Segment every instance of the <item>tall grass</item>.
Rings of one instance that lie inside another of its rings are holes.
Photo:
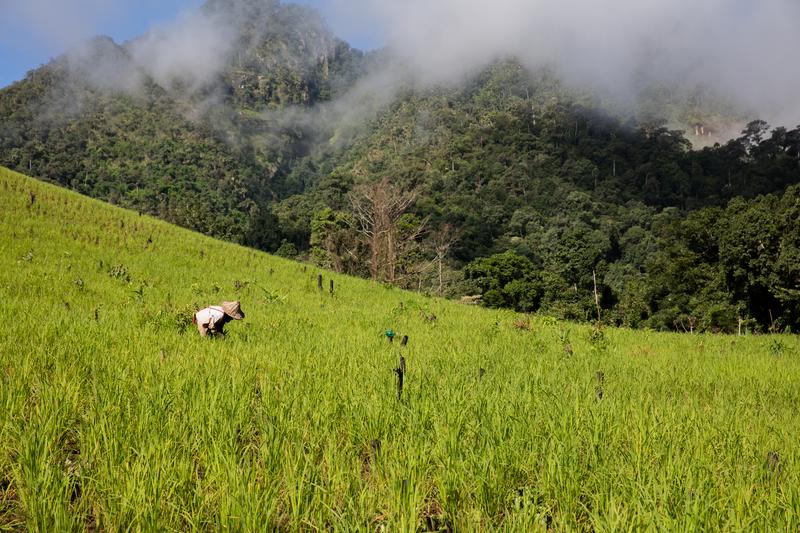
[[[335,281],[335,294],[317,291],[317,269],[210,239],[0,169],[0,296],[4,320],[0,332],[0,529],[63,530],[367,530],[408,531],[433,529],[534,531],[557,530],[797,530],[800,525],[800,483],[797,438],[800,433],[800,343],[791,336],[739,337],[671,334],[580,326],[535,316],[521,329],[519,315],[479,309],[324,272]],[[247,319],[229,325],[226,339],[201,339],[188,321],[193,309],[225,299],[240,299]],[[403,392],[398,401],[394,371],[402,354],[408,363]],[[386,342],[387,328],[410,337],[407,346]]]

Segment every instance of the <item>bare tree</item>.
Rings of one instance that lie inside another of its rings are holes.
[[[444,262],[448,255],[451,248],[460,238],[460,232],[447,222],[437,232],[432,235],[432,239],[433,249],[435,253],[435,261],[437,266],[438,284],[437,293],[441,295],[443,288],[443,272]]]
[[[348,195],[359,225],[359,230],[365,240],[370,251],[369,269],[372,279],[393,282],[397,279],[398,254],[406,249],[410,242],[415,242],[423,230],[426,221],[422,221],[415,229],[401,236],[399,230],[399,222],[406,210],[413,202],[417,194],[415,190],[403,190],[390,182],[386,176],[377,182],[358,186]]]

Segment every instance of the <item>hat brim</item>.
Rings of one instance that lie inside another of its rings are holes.
[[[244,318],[244,314],[241,310],[239,302],[235,301],[236,302],[223,302],[220,306],[225,314],[229,317],[236,320],[240,320]]]

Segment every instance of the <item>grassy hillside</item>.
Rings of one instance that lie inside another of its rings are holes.
[[[800,525],[800,453],[795,443],[800,430],[800,342],[791,336],[742,337],[668,334],[587,327],[461,305],[325,272],[325,292],[317,291],[315,269],[202,236],[0,169],[0,299],[5,320],[0,336],[0,529],[65,530],[327,529],[412,531],[419,529],[596,530],[657,529],[796,530]],[[229,325],[226,339],[201,339],[188,321],[193,308],[239,298],[247,319]],[[407,361],[406,385],[398,401],[394,370],[401,354]],[[408,346],[387,343],[385,330],[409,336]]]

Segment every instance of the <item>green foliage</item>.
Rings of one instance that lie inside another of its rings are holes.
[[[244,239],[244,244],[259,249],[271,252],[275,251],[286,241],[281,239],[282,235],[280,229],[278,218],[274,213],[271,206],[267,204],[259,207],[254,207],[256,213],[252,216],[246,233]]]
[[[281,244],[275,252],[275,255],[286,258],[291,259],[295,259],[298,255],[298,251],[293,243],[288,242],[284,239]]]
[[[110,267],[108,271],[110,277],[119,280],[126,282],[130,282],[130,275],[125,265],[119,264]]]
[[[312,257],[317,264],[326,268],[330,268],[338,272],[357,273],[359,269],[358,254],[354,251],[360,246],[353,215],[347,212],[325,208],[315,214],[311,222],[311,236],[310,241]]]
[[[511,252],[505,252],[486,258],[477,259],[465,267],[465,278],[474,282],[483,295],[483,303],[490,307],[511,307],[518,311],[527,312],[537,309],[542,295],[542,285],[532,262],[527,258]]]

